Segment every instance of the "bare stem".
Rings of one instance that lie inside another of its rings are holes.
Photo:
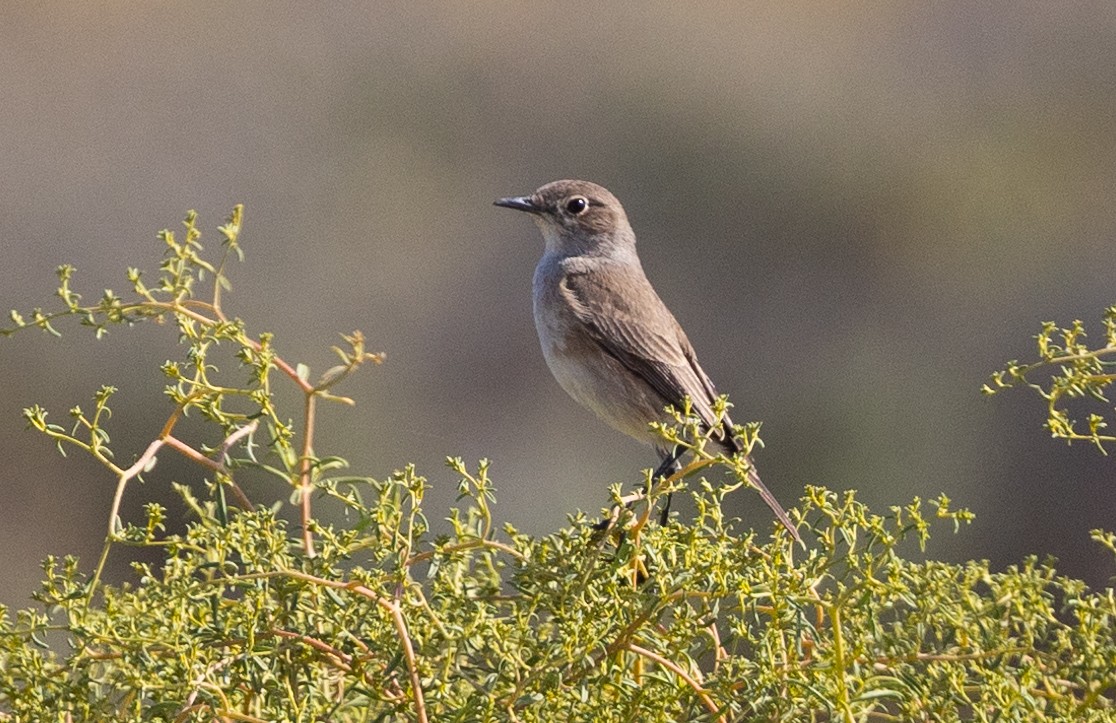
[[[687,684],[695,692],[702,703],[711,714],[718,716],[717,720],[725,723],[726,720],[719,708],[699,682],[688,674],[679,666],[672,661],[652,651],[632,643],[627,643],[626,649],[640,656],[648,659],[673,672]]]
[[[220,455],[223,460],[219,462],[209,458],[173,436],[167,435],[164,440],[167,446],[173,449],[189,459],[201,465],[224,475],[228,480],[227,484],[236,497],[239,504],[246,510],[253,510],[254,506],[241,489],[232,479],[223,462],[224,455],[228,448],[235,442],[234,437],[238,438],[255,428],[256,422],[254,421],[249,425],[239,429],[224,442]]]
[[[301,456],[300,492],[301,516],[303,542],[306,555],[311,558],[315,556],[313,536],[310,525],[312,519],[311,486],[311,457],[313,453],[313,439],[315,423],[316,393],[312,390],[306,393],[304,438]]]
[[[93,593],[97,587],[106,562],[111,545],[115,537],[121,503],[124,492],[129,480],[139,474],[150,465],[158,450],[164,445],[164,439],[157,439],[150,443],[148,447],[132,466],[120,472],[110,511],[109,522],[105,544],[88,588],[88,599],[92,599]]]
[[[379,594],[367,587],[358,583],[334,581],[290,569],[270,573],[250,574],[236,577],[236,579],[253,579],[280,576],[286,576],[321,586],[356,593],[375,603],[387,612],[391,617],[401,645],[408,670],[415,701],[415,713],[420,723],[428,723],[421,683],[414,649],[401,608],[396,602]]]
[[[837,675],[836,679],[837,685],[837,703],[843,719],[847,723],[853,723],[855,719],[850,704],[846,678],[846,665],[840,603],[836,602],[829,607],[829,613],[833,628],[833,638],[834,660]]]

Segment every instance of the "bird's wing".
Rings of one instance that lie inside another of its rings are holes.
[[[613,265],[608,268],[608,283],[603,283],[605,274],[586,271],[566,274],[561,283],[562,294],[574,316],[602,348],[650,386],[668,404],[680,407],[686,395],[691,399],[693,410],[708,427],[716,422],[712,407],[717,395],[715,387],[698,364],[693,348],[683,330],[655,292],[639,267]],[[730,426],[726,437],[731,440]]]
[[[689,395],[695,411],[708,428],[716,421],[711,405],[717,396],[715,387],[699,365],[693,348],[680,326],[653,289],[640,269],[611,267],[608,274],[611,283],[603,284],[601,275],[590,272],[567,273],[561,282],[561,292],[574,316],[602,349],[647,383],[666,402],[679,407],[684,397]],[[793,537],[801,543],[801,537],[785,511],[752,468],[748,472],[749,482]],[[721,443],[733,452],[740,452],[743,446],[732,435],[732,424],[727,415],[723,421],[724,434]],[[615,291],[617,287],[623,288],[623,296]]]

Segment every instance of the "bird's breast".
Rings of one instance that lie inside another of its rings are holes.
[[[562,289],[564,274],[558,266],[547,265],[545,257],[536,270],[534,282],[534,315],[541,348],[549,369],[562,388],[575,400],[595,413],[616,429],[647,443],[655,443],[656,439],[648,428],[648,423],[662,418],[662,401],[644,381],[631,373],[613,356],[607,353],[576,315],[568,295]]]

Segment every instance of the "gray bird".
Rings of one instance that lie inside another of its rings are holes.
[[[636,238],[622,206],[609,190],[588,181],[562,180],[546,184],[530,195],[495,200],[495,205],[530,213],[544,236],[545,251],[535,270],[533,284],[534,316],[543,354],[556,380],[570,396],[621,432],[654,447],[664,458],[654,477],[677,471],[684,448],[671,449],[648,426],[654,421],[671,421],[664,410],[668,404],[680,409],[688,396],[693,412],[709,430],[716,422],[713,405],[718,396],[713,383],[701,368],[687,336],[646,278],[636,251]],[[752,469],[748,479],[780,521],[797,540],[801,538],[783,509]],[[732,421],[726,415],[710,439],[729,455],[742,451],[742,444],[733,434]]]

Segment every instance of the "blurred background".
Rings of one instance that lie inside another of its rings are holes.
[[[1091,527],[1113,528],[1113,464],[1087,445],[1064,446],[1043,431],[1043,401],[1020,390],[986,400],[979,386],[1008,359],[1034,357],[1032,336],[1043,320],[1085,319],[1100,339],[1100,313],[1116,299],[1111,270],[1116,252],[1116,6],[1111,3],[660,3],[640,4],[485,2],[429,8],[418,4],[123,1],[110,4],[6,3],[0,9],[0,309],[51,306],[57,264],[77,266],[76,288],[93,302],[105,287],[124,292],[127,265],[156,271],[163,251],[155,235],[197,208],[211,251],[232,205],[244,202],[246,263],[236,268],[225,308],[257,331],[274,331],[282,356],[322,372],[341,333],[360,329],[388,362],[362,371],[339,391],[359,400],[355,408],[323,405],[318,452],[348,456],[355,472],[382,478],[411,461],[431,480],[427,516],[441,521],[455,501],[456,479],[443,457],[492,458],[500,520],[543,535],[580,508],[596,515],[612,482],[634,483],[655,457],[572,403],[552,379],[537,347],[529,284],[542,241],[530,219],[490,204],[562,177],[592,179],[612,189],[629,210],[648,275],[688,332],[707,371],[736,404],[738,421],[763,420],[759,471],[788,507],[808,483],[855,490],[877,511],[944,492],[979,516],[955,537],[943,526],[926,554],[941,559],[989,558],[1000,568],[1031,554],[1057,556],[1062,572],[1105,586],[1114,562],[1087,538]],[[0,341],[1,604],[27,605],[45,555],[77,553],[90,570],[100,552],[115,480],[76,451],[64,460],[44,437],[24,430],[20,409],[39,402],[61,423],[103,383],[119,387],[110,428],[120,462],[140,454],[170,414],[158,365],[182,352],[169,328],[115,329],[101,341],[69,321],[60,340],[34,331]],[[180,526],[186,513],[167,488],[196,473],[166,452],[146,483],[128,488],[123,515],[139,522],[144,501],[163,499]],[[756,496],[740,492],[735,512],[748,524],[771,528],[770,515]],[[287,489],[256,488],[259,499],[287,498]],[[131,578],[118,550],[111,580]]]

